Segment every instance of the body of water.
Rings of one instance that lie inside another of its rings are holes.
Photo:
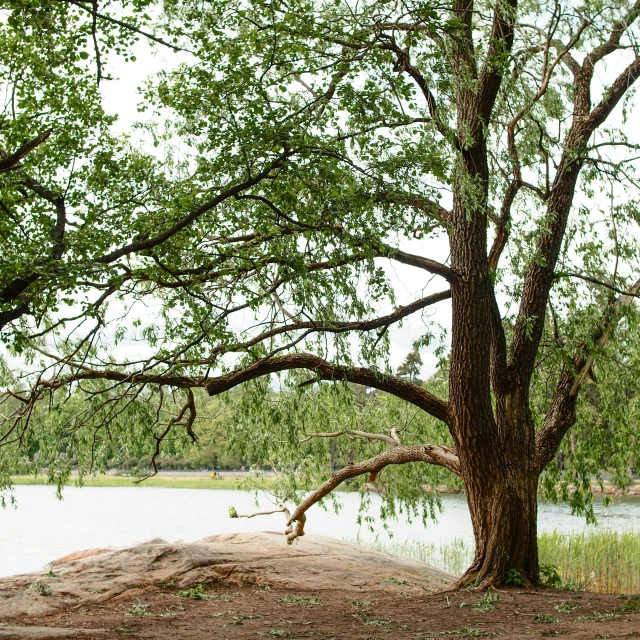
[[[193,541],[219,533],[262,531],[285,531],[285,519],[282,513],[248,519],[230,519],[228,508],[233,505],[239,514],[257,511],[253,495],[245,492],[133,487],[85,488],[65,488],[62,501],[55,499],[55,489],[47,486],[18,486],[14,489],[19,508],[0,510],[0,576],[40,570],[50,561],[74,551],[91,548],[129,546],[155,537],[170,541]],[[341,492],[339,499],[343,506],[339,514],[314,506],[307,514],[306,532],[353,540],[358,538],[369,541],[389,538],[379,518],[380,497],[374,494],[369,514],[374,520],[373,531],[356,523],[360,496]],[[430,521],[425,528],[420,521],[409,522],[405,518],[388,523],[395,540],[414,540],[438,544],[460,538],[468,542],[473,542],[472,528],[465,498],[461,495],[443,495],[444,511],[435,523]],[[599,526],[619,530],[640,528],[640,499],[619,499],[605,509],[600,502],[598,508]],[[584,518],[573,516],[565,505],[540,504],[538,531],[582,531],[585,527]],[[259,510],[273,507],[266,498],[260,498]]]

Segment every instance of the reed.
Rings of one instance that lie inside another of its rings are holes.
[[[437,544],[432,542],[426,542],[415,540],[408,540],[397,542],[393,540],[384,540],[366,541],[358,537],[351,542],[379,551],[416,560],[444,570],[455,575],[460,575],[472,563],[474,551],[474,545],[460,538],[453,538],[450,542]]]
[[[618,532],[605,529],[598,529],[580,533],[561,533],[557,531],[541,534],[538,539],[540,563],[556,567],[566,588],[579,589],[603,593],[630,594],[640,593],[640,529]],[[355,539],[356,543],[381,551],[417,560],[459,576],[473,561],[474,545],[459,538],[453,538],[450,542],[440,544],[411,540],[401,542],[378,540],[372,542]]]
[[[539,555],[542,562],[556,566],[564,582],[570,585],[586,584],[586,590],[604,593],[636,594],[640,592],[640,530],[630,530],[619,532],[604,529],[574,534],[564,534],[556,531],[539,535]]]

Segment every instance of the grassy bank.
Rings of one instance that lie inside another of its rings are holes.
[[[591,532],[578,534],[544,533],[538,537],[540,563],[555,566],[566,586],[570,588],[613,594],[640,594],[640,530],[632,530],[620,533],[604,530]],[[451,542],[443,544],[415,541],[380,541],[369,543],[357,540],[359,544],[385,552],[421,561],[459,576],[473,561],[474,546],[454,537]]]
[[[171,474],[154,476],[141,483],[135,484],[135,478],[123,476],[105,475],[94,477],[84,477],[83,486],[100,487],[148,487],[217,490],[235,490],[241,488],[242,476],[224,476],[214,479],[204,475],[200,476]],[[48,484],[46,477],[40,476],[13,476],[12,481],[17,485],[43,485]],[[274,484],[275,478],[262,478],[261,487],[267,489],[271,488]],[[66,484],[70,486],[76,485],[78,480],[77,476],[72,476]]]

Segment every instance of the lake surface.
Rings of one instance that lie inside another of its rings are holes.
[[[154,538],[162,538],[168,541],[193,541],[218,533],[263,531],[284,531],[285,521],[282,513],[248,519],[230,519],[227,510],[233,505],[240,514],[255,512],[254,495],[240,491],[177,489],[134,487],[115,488],[65,488],[62,501],[55,499],[55,490],[48,486],[18,486],[14,489],[19,508],[0,510],[0,576],[40,570],[50,561],[74,551],[91,548],[127,546]],[[374,532],[356,523],[359,501],[358,494],[340,493],[339,499],[343,506],[339,515],[315,505],[307,514],[306,532],[353,540],[358,537],[367,541],[389,539],[379,518],[380,497],[374,494],[369,514],[374,518]],[[414,540],[439,544],[457,538],[473,542],[472,528],[465,498],[461,495],[443,495],[444,510],[437,523],[429,522],[426,528],[418,520],[411,523],[404,519],[388,523],[396,541]],[[599,526],[619,530],[640,528],[640,499],[616,500],[608,509],[598,504]],[[585,529],[584,518],[572,516],[565,505],[540,504],[538,531],[581,531]],[[273,507],[266,498],[260,498],[260,510]]]

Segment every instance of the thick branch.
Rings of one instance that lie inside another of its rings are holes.
[[[25,314],[29,312],[29,307],[26,303],[19,304],[12,309],[8,311],[0,312],[0,330],[7,324],[19,318]]]
[[[461,27],[451,40],[454,46],[454,55],[453,59],[455,72],[458,77],[466,81],[470,78],[477,79],[477,73],[475,49],[473,38],[472,22],[474,11],[474,4],[473,0],[454,0],[453,5],[454,15],[460,23]]]
[[[491,272],[496,270],[503,250],[506,245],[509,234],[509,228],[511,221],[511,211],[513,203],[518,193],[522,186],[520,179],[516,178],[509,184],[504,197],[501,210],[501,214],[497,222],[497,226],[496,235],[489,254],[488,261],[488,265]]]
[[[581,71],[581,67],[578,61],[570,54],[572,53],[566,52],[562,57],[562,63],[570,70],[574,77],[574,79],[579,75]],[[559,52],[563,51],[567,49],[566,45],[560,40],[555,39],[551,41],[552,46]]]
[[[486,59],[478,80],[477,101],[477,111],[478,115],[484,123],[488,123],[501,84],[505,55],[511,51],[514,39],[514,28],[517,0],[507,0],[495,3],[492,31]]]
[[[612,53],[618,49],[620,45],[620,41],[622,36],[640,15],[640,0],[637,0],[626,16],[614,24],[608,40],[594,49],[585,59],[585,64],[592,66],[606,56]]]
[[[63,197],[57,195],[49,189],[26,175],[23,181],[25,186],[37,195],[52,204],[56,211],[56,221],[51,231],[52,246],[51,251],[51,258],[59,261],[65,251],[64,239],[67,221],[65,201]],[[36,270],[28,275],[19,275],[0,290],[0,302],[11,302],[17,299],[26,291],[28,287],[40,278],[40,273]],[[29,312],[29,307],[26,302],[22,302],[8,312],[0,313],[0,329],[10,322]],[[39,138],[46,139],[51,132],[47,132]]]
[[[24,144],[16,151],[12,154],[5,156],[0,159],[0,173],[9,171],[15,167],[23,157],[24,157],[48,138],[52,132],[52,130],[47,130],[30,141],[29,141]]]
[[[404,464],[412,462],[423,462],[445,467],[456,474],[460,474],[458,458],[454,450],[449,447],[441,445],[415,445],[413,446],[399,446],[393,447],[366,461],[348,466],[335,473],[325,482],[308,496],[298,505],[287,523],[290,527],[287,533],[287,537],[289,544],[296,538],[304,535],[304,528],[305,514],[308,509],[330,493],[344,481],[365,474],[377,475],[384,467],[394,464]],[[294,521],[298,526],[293,526]]]
[[[435,99],[431,91],[425,78],[416,67],[411,64],[408,49],[403,49],[397,45],[394,37],[384,34],[380,34],[380,38],[384,40],[384,44],[380,48],[389,50],[396,54],[397,58],[397,67],[393,70],[403,72],[410,76],[420,89],[426,101],[430,115],[434,120],[436,117],[436,106]]]
[[[581,72],[576,79],[573,122],[565,142],[565,149],[548,199],[546,228],[540,236],[536,256],[529,266],[524,278],[523,292],[512,344],[511,371],[519,384],[526,383],[532,372],[545,321],[545,312],[559,254],[572,204],[578,176],[584,161],[584,151],[591,135],[607,118],[624,95],[640,75],[640,57],[637,57],[614,82],[611,88],[601,103],[589,113],[591,73]]]
[[[385,244],[379,244],[379,255],[407,265],[419,268],[440,276],[450,282],[455,278],[455,274],[453,270],[445,265],[436,261],[416,255],[405,252]]]
[[[319,380],[348,381],[378,389],[404,399],[444,422],[449,422],[448,404],[439,398],[419,386],[401,378],[365,368],[333,366],[323,359],[315,355],[303,353],[294,353],[284,356],[260,359],[246,367],[215,378],[176,376],[137,372],[126,372],[111,370],[95,370],[81,363],[67,362],[69,366],[77,367],[78,371],[68,376],[39,382],[40,386],[51,389],[56,389],[80,380],[100,379],[133,384],[154,384],[186,389],[199,387],[206,389],[211,396],[220,394],[248,381],[274,373],[294,369],[307,369],[315,371]]]
[[[592,111],[587,121],[587,128],[591,132],[598,128],[607,118],[628,90],[640,75],[640,56],[627,66],[627,67],[618,77],[610,88],[605,94],[602,100]]]
[[[64,238],[67,220],[66,215],[66,209],[64,197],[57,195],[49,189],[26,175],[24,181],[25,185],[38,196],[52,204],[56,210],[56,222],[51,232],[51,238],[53,243],[51,255],[54,260],[59,260],[65,252],[64,242]]]
[[[441,224],[446,225],[450,216],[450,212],[439,204],[429,199],[419,195],[394,192],[379,191],[375,195],[378,202],[402,205],[413,207],[428,214]]]
[[[246,367],[222,376],[204,381],[203,385],[211,396],[224,392],[246,382],[269,374],[292,369],[313,369],[320,380],[343,380],[378,389],[404,399],[444,422],[449,423],[448,404],[419,386],[401,378],[368,369],[355,367],[351,368],[330,365],[326,360],[311,354],[297,353],[284,356],[259,360]]]

